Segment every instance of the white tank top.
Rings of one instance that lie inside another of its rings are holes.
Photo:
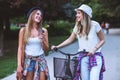
[[[38,56],[45,53],[44,52],[44,51],[42,47],[41,41],[39,37],[34,37],[36,38],[29,38],[29,39],[25,47],[25,53],[28,55],[34,56]]]

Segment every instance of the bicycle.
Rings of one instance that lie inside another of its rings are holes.
[[[53,62],[54,60],[54,76],[56,79],[57,80],[73,80],[75,76],[75,71],[77,67],[78,63],[77,57],[75,55],[82,53],[89,53],[85,51],[87,50],[85,50],[81,51],[74,54],[68,53],[66,53],[57,48],[55,48],[54,51],[60,52],[62,54],[66,56],[66,58],[60,58],[54,57]],[[71,60],[71,56],[75,56],[72,58]]]

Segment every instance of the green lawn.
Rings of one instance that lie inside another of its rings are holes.
[[[0,79],[6,77],[6,76],[11,74],[16,70],[17,64],[17,49],[18,41],[16,40],[5,40],[4,43],[4,48],[5,52],[4,50],[4,56],[2,57],[0,57]],[[49,41],[50,47],[52,45],[56,45],[60,43],[65,40],[68,36],[62,36],[60,37],[49,37]]]
[[[16,65],[17,61],[16,63],[17,59],[16,61],[17,56],[16,58],[17,50],[17,40],[5,40],[4,43],[4,56],[2,57],[0,57],[0,78],[2,78],[14,72],[16,68]]]

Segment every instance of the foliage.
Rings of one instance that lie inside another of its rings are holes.
[[[109,0],[101,0],[99,1],[101,5],[102,10],[103,9],[107,11],[103,13],[105,14],[103,16],[104,19],[102,20],[108,21],[110,23],[110,27],[115,27],[113,28],[120,27],[120,22],[119,24],[120,20],[120,1],[118,0],[113,0],[115,1]]]
[[[2,78],[11,74],[16,70],[16,67],[17,63],[16,65],[17,59],[16,60],[17,56],[16,58],[17,46],[17,40],[4,39],[4,50],[5,48],[4,52],[4,56],[0,57],[0,66],[1,64],[0,69],[0,78]]]
[[[22,17],[17,17],[10,19],[10,22],[15,23],[26,23],[27,21],[26,17],[24,16],[20,16]]]
[[[86,4],[90,5],[93,9],[93,18],[97,18],[99,21],[104,14],[105,14],[111,17],[114,16],[116,16],[116,18],[120,16],[120,4],[119,6],[120,1],[116,0],[112,1],[113,0],[41,0],[43,1],[39,0],[2,0],[0,1],[1,9],[0,7],[1,12],[0,14],[4,15],[5,16],[7,14],[11,16],[18,17],[18,16],[22,16],[26,15],[27,11],[32,7],[35,6],[39,6],[44,9],[45,17],[44,15],[45,20],[54,20],[70,18],[74,18],[75,14],[74,13],[74,8],[75,8],[81,5],[82,4]],[[25,20],[26,19],[22,19],[23,23]],[[5,5],[7,6],[4,6]]]
[[[72,4],[75,6],[80,4],[82,0],[72,0]]]
[[[120,17],[120,1],[118,0],[113,0],[115,1],[111,0],[100,0],[100,2],[103,7],[101,7],[108,10],[108,12],[106,12],[106,14],[112,17],[112,16],[119,17]]]
[[[100,21],[102,18],[103,13],[104,14],[106,10],[102,8],[101,7],[101,3],[100,5],[99,0],[90,0],[92,1],[87,4],[92,7],[93,13],[92,12],[93,18],[94,19],[98,21]]]
[[[74,21],[73,23],[71,22],[66,21],[62,20],[58,20],[56,21],[50,21],[47,23],[51,26],[48,28],[49,34],[49,36],[55,36],[68,35],[70,34],[70,31],[74,25]]]

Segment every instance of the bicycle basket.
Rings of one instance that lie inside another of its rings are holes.
[[[69,79],[73,79],[75,75],[74,76],[76,68],[78,63],[78,61],[74,59],[75,60],[70,59],[70,61],[67,59],[62,58],[58,58],[54,57],[53,61],[54,59],[54,77],[58,78]]]

